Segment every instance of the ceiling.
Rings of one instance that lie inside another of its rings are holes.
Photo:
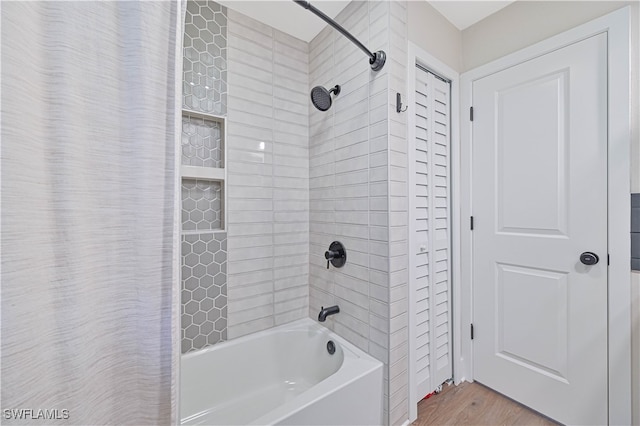
[[[443,0],[428,2],[455,26],[461,31],[468,27],[514,2],[512,1],[484,1],[480,0],[472,1],[461,1],[455,0],[441,1]]]
[[[290,0],[218,0],[219,3],[275,28],[307,42],[311,41],[326,25],[322,20]],[[478,0],[473,1],[465,0],[434,0],[428,2],[457,28],[462,30],[492,14],[513,2],[514,1]],[[311,0],[312,4],[327,15],[333,18],[350,2],[343,0]],[[426,1],[424,0],[408,0],[412,1]]]
[[[219,3],[275,28],[307,42],[311,41],[327,24],[309,11],[289,0],[215,0]],[[311,0],[312,4],[331,18],[335,18],[350,1],[318,0]]]

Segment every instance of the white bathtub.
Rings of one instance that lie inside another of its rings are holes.
[[[217,344],[209,348],[183,355],[181,362],[180,404],[181,424],[186,425],[273,425],[376,425],[382,423],[383,397],[383,367],[381,363],[309,318],[230,341]],[[327,352],[327,343],[330,339],[335,343],[336,351],[332,356]]]

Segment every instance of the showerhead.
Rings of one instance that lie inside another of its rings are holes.
[[[340,86],[336,85],[335,87],[329,90],[321,86],[317,86],[312,89],[311,94],[311,99],[314,106],[321,111],[327,111],[331,107],[332,103],[331,93],[333,92],[336,96],[340,94]]]

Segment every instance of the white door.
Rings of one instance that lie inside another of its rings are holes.
[[[417,402],[452,376],[451,325],[451,285],[450,274],[451,266],[450,205],[450,83],[419,67],[416,69],[415,92],[415,128],[409,142],[410,174],[409,178],[410,194],[410,277],[414,294],[410,301],[415,304],[415,320],[416,340],[415,345]]]
[[[607,36],[601,34],[473,82],[473,134],[472,209],[474,217],[473,244],[473,273],[474,379],[562,423],[571,424],[607,424],[607,388]],[[599,256],[599,263],[587,266],[579,259],[583,252],[593,252]]]

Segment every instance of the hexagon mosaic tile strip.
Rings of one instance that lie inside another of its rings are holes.
[[[204,167],[215,167],[219,168],[223,167],[221,127],[220,123],[212,120],[208,120],[194,116],[188,113],[184,113],[182,119],[182,134],[181,136],[182,164],[186,165]]]
[[[182,307],[181,314],[182,336],[182,353],[200,349],[227,339],[227,273],[226,268],[227,262],[227,247],[226,232],[182,236]]]
[[[227,8],[212,1],[188,0],[185,21],[183,61],[183,108],[207,113],[226,114],[227,92]]]
[[[202,180],[182,179],[182,231],[207,230],[213,230],[222,229],[222,201],[221,182]]]

